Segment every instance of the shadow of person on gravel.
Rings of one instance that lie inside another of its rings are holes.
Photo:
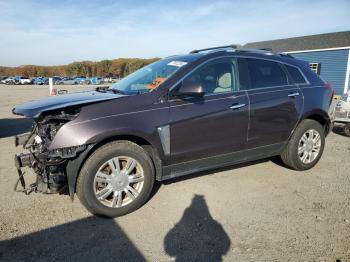
[[[173,257],[175,257],[176,261],[221,261],[223,256],[228,252],[231,244],[230,238],[224,230],[221,224],[214,220],[210,214],[204,197],[200,195],[195,195],[190,206],[185,210],[182,218],[167,234],[164,240],[164,247],[167,254]]]
[[[94,217],[79,220],[43,230],[9,240],[0,241],[0,261],[75,261],[73,262],[86,261],[146,261],[140,252],[128,238],[123,231],[114,220]]]
[[[24,118],[7,118],[3,119],[0,119],[0,138],[8,137],[24,133],[29,131],[31,127],[33,121],[32,119]]]

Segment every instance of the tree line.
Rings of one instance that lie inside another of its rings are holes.
[[[110,77],[119,77],[121,78],[137,70],[142,67],[160,59],[158,58],[145,59],[135,58],[121,58],[117,59],[109,60],[104,60],[96,62],[90,61],[74,62],[67,65],[51,66],[45,66],[27,65],[15,67],[8,67],[0,66],[0,76],[15,76],[17,75],[29,77],[46,76],[44,77],[59,76],[85,76],[89,77],[93,76]]]

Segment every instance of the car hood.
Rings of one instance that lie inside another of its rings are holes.
[[[81,105],[98,102],[119,98],[125,96],[125,95],[106,92],[88,91],[90,92],[84,92],[74,93],[45,98],[38,100],[33,101],[17,106],[11,111],[15,114],[20,115],[31,118],[35,118],[39,116],[42,112],[58,109],[76,105]]]

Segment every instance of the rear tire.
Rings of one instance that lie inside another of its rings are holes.
[[[136,144],[129,141],[115,141],[104,145],[96,150],[85,162],[78,177],[76,190],[78,197],[87,210],[96,215],[108,217],[116,217],[124,215],[134,211],[143,205],[148,200],[154,184],[155,174],[152,162],[146,151],[141,147]],[[129,182],[131,181],[139,181],[137,182]]]
[[[325,141],[325,133],[324,129],[321,124],[314,120],[309,119],[305,119],[299,124],[293,134],[286,147],[281,155],[281,159],[286,166],[292,169],[300,171],[309,169],[316,165],[322,155],[324,149]]]

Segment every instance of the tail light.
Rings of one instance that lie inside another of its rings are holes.
[[[328,82],[329,83],[325,83],[325,87],[330,89],[334,91],[332,84]]]
[[[335,91],[332,84],[328,82],[329,83],[325,83],[325,87],[331,91],[331,97],[333,97],[335,93]]]

